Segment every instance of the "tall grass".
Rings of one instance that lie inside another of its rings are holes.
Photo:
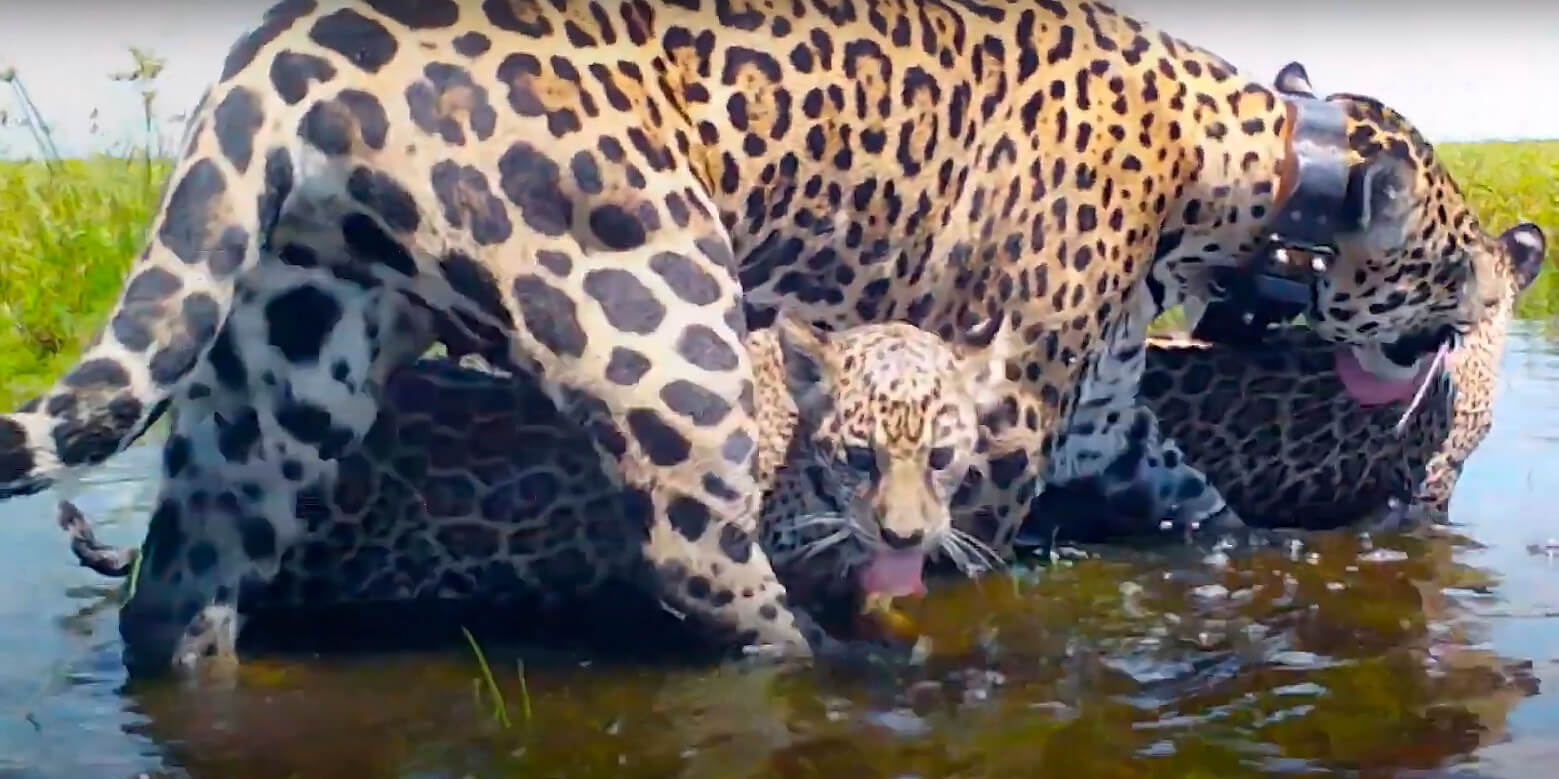
[[[129,85],[140,97],[142,109],[141,138],[129,144],[110,144],[108,152],[83,159],[65,159],[59,154],[50,126],[33,101],[22,76],[13,69],[0,72],[0,89],[11,91],[12,99],[0,105],[0,127],[24,127],[37,146],[37,156],[19,161],[0,161],[0,408],[12,408],[22,400],[47,388],[102,326],[133,257],[141,251],[150,216],[170,166],[162,139],[164,122],[158,111],[156,82],[165,62],[144,49],[129,47],[130,67],[106,77]],[[182,124],[182,115],[168,117]]]
[[[86,159],[60,159],[46,125],[27,99],[23,80],[15,72],[0,72],[0,84],[15,93],[9,107],[0,111],[0,122],[29,126],[39,149],[31,161],[0,162],[0,408],[7,408],[45,388],[102,324],[131,260],[140,250],[147,225],[169,165],[160,141],[162,125],[155,103],[160,61],[142,50],[132,49],[133,69],[109,76],[139,91],[144,109],[144,142]],[[1523,218],[1540,223],[1552,244],[1559,244],[1559,141],[1497,143],[1444,143],[1438,149],[1489,230],[1500,230]],[[1548,272],[1526,293],[1518,309],[1519,317],[1559,316],[1559,273]]]
[[[1544,264],[1548,267],[1518,302],[1517,316],[1525,318],[1551,318],[1559,315],[1559,271],[1552,267],[1559,256],[1559,140],[1542,141],[1440,144],[1436,147],[1475,209],[1485,228],[1493,232],[1503,230],[1521,220],[1535,221],[1543,230],[1550,246]]]
[[[0,163],[0,302],[0,407],[11,408],[17,400],[46,388],[101,325],[117,293],[128,265],[139,250],[157,193],[155,183],[147,187],[144,161],[100,157],[84,160],[60,160],[52,173],[40,163]],[[165,164],[154,162],[153,182],[162,177]]]

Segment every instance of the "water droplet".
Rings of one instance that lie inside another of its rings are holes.
[[[1381,548],[1359,555],[1358,560],[1365,562],[1399,562],[1408,559],[1407,553],[1397,550]]]

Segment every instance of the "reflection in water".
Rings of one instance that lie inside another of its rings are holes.
[[[1559,697],[1538,694],[1559,656],[1559,556],[1548,545],[1559,533],[1544,487],[1559,476],[1559,412],[1546,405],[1559,383],[1559,345],[1526,325],[1511,334],[1495,427],[1469,465],[1451,510],[1459,525],[1406,535],[1308,534],[1270,548],[1222,551],[1091,549],[1086,557],[975,582],[951,582],[914,609],[934,651],[922,666],[861,669],[657,668],[526,650],[484,646],[513,726],[502,727],[471,653],[453,635],[449,650],[368,656],[250,656],[236,685],[162,683],[124,688],[114,614],[100,579],[74,565],[56,528],[49,495],[11,503],[0,555],[7,578],[0,605],[0,776],[80,776],[323,777],[567,776],[572,777],[1182,776],[1250,777],[1321,771],[1394,775],[1526,776],[1559,734]],[[79,500],[90,517],[121,517],[99,531],[105,543],[134,542],[142,531],[151,485],[130,475],[154,472],[155,451],[141,447],[100,477]]]

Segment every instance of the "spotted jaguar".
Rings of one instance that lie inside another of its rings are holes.
[[[1518,234],[1512,264],[1504,269],[1497,306],[1488,309],[1456,349],[1446,352],[1443,364],[1425,365],[1413,384],[1394,387],[1379,386],[1363,401],[1346,390],[1350,365],[1302,324],[1279,329],[1258,348],[1210,342],[1178,333],[1150,336],[1142,385],[1143,399],[1194,467],[1203,472],[1250,525],[1329,530],[1361,521],[1389,527],[1417,519],[1446,519],[1453,490],[1467,461],[1491,428],[1499,364],[1517,300],[1542,271],[1546,248],[1544,234],[1534,226]],[[1029,516],[1028,537],[1092,541],[1114,539],[1143,527],[1142,504],[1104,504],[1100,485],[1081,481],[1047,487]]]
[[[489,610],[520,602],[548,608],[589,608],[630,576],[637,551],[625,545],[609,500],[610,484],[586,452],[584,435],[563,421],[531,379],[501,375],[484,364],[424,358],[391,374],[384,403],[362,449],[343,459],[332,485],[323,485],[305,500],[306,538],[284,554],[280,575],[245,595],[245,608],[261,612],[382,606],[404,615],[424,604],[477,604]],[[920,589],[926,547],[941,552],[968,572],[996,563],[994,552],[950,525],[947,474],[979,458],[974,416],[987,385],[978,353],[955,353],[937,339],[912,328],[861,326],[832,336],[783,317],[775,329],[751,331],[748,349],[759,374],[760,472],[766,491],[759,538],[786,587],[816,612],[841,603],[855,610],[869,591],[901,596]],[[1538,277],[1546,251],[1541,231],[1528,232],[1497,307],[1488,310],[1442,368],[1422,376],[1424,395],[1379,397],[1364,405],[1344,392],[1334,352],[1304,327],[1290,327],[1259,351],[1169,334],[1148,337],[1143,397],[1195,466],[1207,474],[1241,514],[1264,526],[1327,529],[1396,510],[1444,516],[1461,469],[1491,427],[1498,364],[1518,296]],[[1106,505],[1093,484],[1051,485],[1028,517],[1030,536],[1094,541],[1141,526],[1129,506]],[[850,484],[877,470],[876,462],[830,457],[844,429],[873,426],[925,434],[931,428],[902,422],[930,404],[946,402],[940,440],[899,438],[884,471],[902,470],[900,499],[881,489],[874,500],[852,505]],[[127,577],[134,569],[138,548],[101,545],[81,509],[64,500],[59,517],[77,562],[108,577]],[[237,654],[232,639],[217,635],[230,615],[197,621],[186,647]],[[873,549],[911,549],[907,554],[862,555]],[[853,469],[837,476],[833,468],[854,460]]]
[[[416,357],[399,329],[365,329],[358,314],[373,306],[424,311],[441,341],[480,351],[502,370],[533,375],[561,413],[588,431],[660,597],[730,646],[764,645],[781,656],[809,656],[805,614],[792,609],[755,534],[758,508],[754,367],[742,348],[746,307],[792,310],[821,327],[900,320],[961,344],[1001,321],[999,408],[985,418],[991,451],[955,520],[986,545],[1005,551],[1041,484],[1101,475],[1115,492],[1149,495],[1158,514],[1179,522],[1238,521],[1137,400],[1148,323],[1160,308],[1217,295],[1210,270],[1236,267],[1273,240],[1331,248],[1306,304],[1318,335],[1374,374],[1408,373],[1494,301],[1496,269],[1508,263],[1512,237],[1486,234],[1429,145],[1400,114],[1367,96],[1298,96],[1249,79],[1216,55],[1098,2],[1075,0],[760,3],[524,0],[282,0],[234,44],[192,117],[148,235],[103,330],[53,388],[0,421],[0,496],[36,491],[121,452],[164,413],[215,420],[200,444],[177,432],[164,448],[167,486],[152,517],[145,571],[119,622],[132,672],[166,669],[188,624],[207,608],[229,604],[242,580],[270,578],[306,529],[288,507],[369,432],[385,372]],[[247,314],[257,273],[278,266],[324,269],[344,284],[310,287]],[[266,468],[284,473],[285,493],[252,489]],[[318,322],[297,313],[335,311]]]

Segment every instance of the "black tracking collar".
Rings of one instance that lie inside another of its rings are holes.
[[[1336,253],[1336,234],[1343,226],[1348,212],[1349,166],[1346,116],[1339,105],[1317,98],[1292,96],[1285,98],[1289,105],[1292,128],[1287,145],[1287,157],[1292,167],[1293,185],[1287,198],[1277,206],[1268,223],[1268,231],[1280,246],[1331,255]]]
[[[1307,311],[1311,302],[1311,277],[1315,271],[1308,264],[1296,267],[1276,262],[1279,250],[1293,249],[1319,256],[1324,261],[1337,253],[1336,234],[1348,224],[1350,175],[1346,118],[1340,106],[1310,95],[1285,93],[1291,127],[1281,174],[1290,183],[1288,196],[1274,207],[1265,229],[1266,234],[1241,266],[1214,268],[1213,281],[1222,288],[1225,299],[1210,304],[1192,335],[1200,339],[1233,344],[1253,344],[1271,324],[1288,321]]]

